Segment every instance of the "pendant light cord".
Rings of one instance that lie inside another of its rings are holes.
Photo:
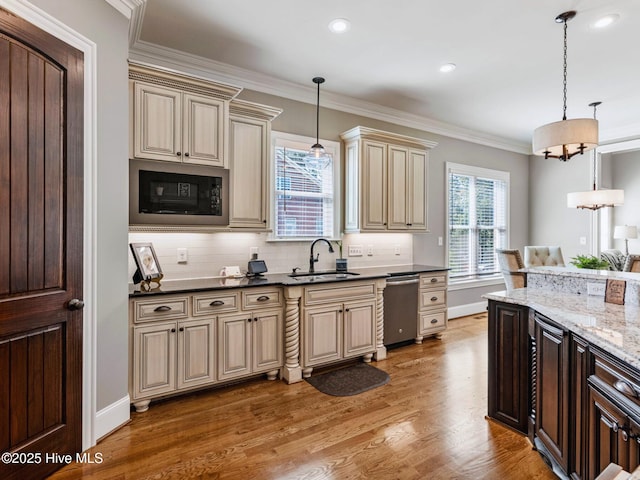
[[[319,106],[320,86],[321,81],[317,81],[317,93],[316,124],[316,144],[319,144]]]
[[[566,110],[567,112],[567,18],[564,21],[564,42],[563,65],[563,120],[567,120]]]
[[[597,173],[597,148],[594,148],[593,153],[593,191],[597,190],[598,185],[597,178],[598,180]],[[596,121],[596,116],[597,108],[602,102],[594,102],[588,105],[593,107],[593,117]]]

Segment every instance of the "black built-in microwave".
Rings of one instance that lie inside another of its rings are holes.
[[[168,162],[144,160],[130,160],[130,224],[187,225],[228,225],[228,170],[217,167],[211,167],[178,163],[174,164]]]

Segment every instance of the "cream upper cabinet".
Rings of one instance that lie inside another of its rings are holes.
[[[437,146],[435,142],[404,136],[362,127],[356,127],[340,135],[345,143],[346,161],[345,232],[374,231],[427,231],[428,149]]]
[[[129,70],[131,93],[132,156],[139,158],[206,165],[220,167],[228,167],[225,133],[229,115],[229,101],[239,93],[241,89],[188,76],[131,64]]]
[[[230,198],[229,226],[239,228],[266,229],[268,225],[269,199],[270,185],[269,164],[271,121],[280,114],[282,110],[241,100],[235,99],[230,102],[229,138]]]

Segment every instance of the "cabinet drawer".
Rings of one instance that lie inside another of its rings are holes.
[[[268,307],[283,306],[282,296],[283,297],[281,289],[270,289],[266,290],[262,289],[259,290],[250,289],[242,291],[242,308],[245,310],[250,310],[256,307]]]
[[[640,372],[625,364],[621,361],[591,346],[594,359],[594,376],[601,380],[605,384],[613,390],[618,392],[626,398],[640,407]]]
[[[432,288],[437,287],[441,288],[447,285],[447,274],[438,273],[431,275],[422,274],[420,277],[420,288]]]
[[[311,287],[306,287],[303,295],[305,305],[310,305],[331,303],[354,299],[362,299],[375,297],[376,291],[375,283],[341,283],[338,287],[333,284],[325,284],[325,286]]]
[[[446,324],[446,312],[435,312],[433,313],[424,313],[420,314],[420,321],[419,328],[420,334],[428,333],[433,330],[439,330],[445,328]]]
[[[182,297],[174,297],[156,298],[152,300],[140,300],[134,301],[134,322],[137,323],[170,319],[177,319],[187,317],[188,313],[188,296]]]
[[[230,312],[237,311],[239,303],[238,298],[239,292],[220,292],[193,296],[193,316],[217,314],[219,312]]]
[[[419,307],[420,309],[427,308],[442,306],[446,304],[446,289],[438,289],[436,290],[420,290],[419,294],[420,298]]]

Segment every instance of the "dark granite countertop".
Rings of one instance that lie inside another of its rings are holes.
[[[137,297],[167,294],[186,293],[234,288],[260,287],[267,286],[300,286],[313,284],[363,280],[408,274],[423,273],[448,270],[448,268],[439,266],[413,264],[408,265],[350,269],[351,275],[347,275],[343,278],[330,276],[331,272],[317,271],[314,276],[308,276],[300,275],[292,277],[285,273],[266,274],[258,277],[224,278],[218,277],[178,280],[165,280],[161,282],[161,286],[147,291],[140,291],[140,285],[129,285],[129,297]]]

